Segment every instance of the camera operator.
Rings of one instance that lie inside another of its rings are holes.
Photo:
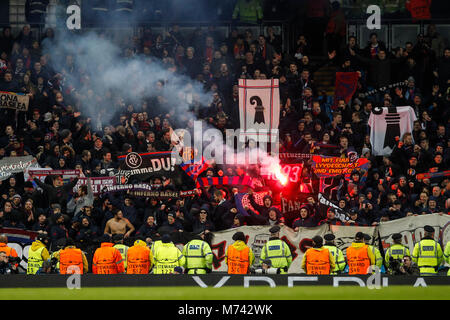
[[[280,274],[282,270],[280,269],[282,268],[276,268],[272,267],[272,263],[270,259],[265,259],[267,260],[263,260],[261,266],[256,267],[252,267],[250,268],[250,272],[253,274]]]
[[[390,267],[391,271],[391,274],[396,275],[420,275],[420,270],[418,266],[412,261],[411,256],[407,255],[406,255],[401,259],[395,259],[391,257],[389,260]]]
[[[411,256],[410,256],[407,255],[403,257],[403,262],[400,267],[400,272],[405,275],[420,275],[420,270],[416,263],[413,262]]]
[[[5,252],[0,252],[0,274],[14,274],[18,273],[17,267],[16,267],[15,263],[11,263],[9,262],[9,258],[6,254]]]

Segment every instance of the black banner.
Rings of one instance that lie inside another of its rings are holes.
[[[160,199],[179,198],[192,196],[196,194],[195,190],[179,191],[174,191],[170,190],[160,191],[156,190],[152,191],[148,190],[128,190],[126,194],[137,197],[152,197]]]
[[[144,180],[153,177],[171,177],[175,171],[176,167],[176,159],[173,155],[173,153],[169,151],[170,152],[163,152],[141,153],[131,152],[126,155],[120,156],[118,157],[119,163],[119,170],[118,174],[121,176],[137,176],[138,180]]]

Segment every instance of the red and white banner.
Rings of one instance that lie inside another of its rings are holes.
[[[26,171],[24,176],[25,180],[31,180],[31,176],[35,176],[36,177],[43,182],[48,175],[58,175],[62,176],[63,180],[67,180],[71,178],[75,178],[80,177],[81,172],[78,170],[67,169],[59,170],[55,170],[48,168],[30,168]]]
[[[278,138],[277,133],[279,125],[280,102],[279,87],[279,79],[256,80],[239,79],[239,103],[240,125],[241,132],[240,141],[243,142],[245,137],[260,142],[275,142]]]

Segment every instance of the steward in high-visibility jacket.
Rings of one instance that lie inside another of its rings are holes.
[[[118,249],[118,250],[120,253],[124,262],[124,267],[126,271],[127,268],[127,252],[129,248],[127,245],[123,244],[123,234],[114,234],[112,238],[114,243],[114,248]]]
[[[312,275],[329,275],[335,268],[335,260],[333,256],[328,249],[323,247],[323,240],[321,236],[316,236],[312,238],[313,242],[313,248],[309,248],[305,253],[302,260],[301,265],[303,270],[305,270],[307,274]]]
[[[151,251],[143,240],[136,240],[133,246],[128,249],[127,254],[128,267],[127,268],[127,274],[148,274],[152,266],[153,255]]]
[[[280,226],[274,226],[269,229],[271,236],[262,249],[260,258],[262,262],[267,259],[271,261],[271,267],[279,269],[281,274],[286,274],[292,262],[292,257],[291,252],[287,244],[279,238]]]
[[[361,274],[369,274],[369,266],[375,265],[375,257],[372,251],[363,241],[364,235],[362,232],[358,232],[355,236],[355,241],[347,248],[346,253],[347,259],[347,263],[349,267],[348,275]]]
[[[82,274],[88,272],[88,262],[86,257],[84,253],[79,249],[75,247],[73,239],[68,238],[66,244],[65,248],[54,253],[54,257],[58,259],[59,263],[59,270],[60,274]]]
[[[335,237],[333,234],[326,234],[324,237],[325,241],[326,241],[324,246],[322,247],[328,249],[334,258],[335,260],[335,268],[331,271],[330,275],[335,275],[341,272],[345,269],[346,263],[344,255],[341,249],[337,248],[334,241]]]
[[[185,258],[186,262],[185,266],[188,274],[205,274],[210,272],[212,268],[213,256],[211,249],[208,243],[202,240],[201,236],[196,236],[193,240],[189,241],[183,248],[183,255]]]
[[[436,275],[438,267],[440,266],[443,261],[443,254],[442,249],[439,243],[434,240],[434,228],[428,225],[424,226],[424,236],[422,240],[415,244],[412,255],[412,260],[416,263],[420,270],[420,275]]]
[[[450,264],[450,241],[448,242],[447,243],[445,247],[444,254],[444,258],[447,263]],[[450,275],[450,267],[447,274],[449,277]]]
[[[383,257],[379,249],[375,246],[370,244],[371,236],[367,234],[364,234],[364,241],[365,243],[369,248],[372,252],[375,258],[375,264],[378,268],[382,268],[383,264]]]
[[[245,236],[243,232],[236,232],[232,238],[235,242],[227,248],[227,252],[225,258],[225,262],[228,267],[228,274],[249,274],[249,267],[253,264],[254,260],[254,255],[250,247],[245,244]]]
[[[162,236],[162,242],[156,247],[152,262],[154,265],[153,274],[173,274],[175,267],[179,266],[181,267],[185,265],[185,258],[182,254],[180,250],[171,242],[170,235],[166,234]]]
[[[45,234],[41,234],[37,236],[37,240],[33,242],[29,251],[28,255],[27,274],[36,274],[38,270],[42,267],[44,261],[50,260],[50,255],[46,247],[49,242],[49,237]]]
[[[387,267],[390,271],[390,260],[397,260],[400,262],[402,261],[404,256],[410,256],[410,252],[408,248],[401,243],[402,241],[402,236],[400,233],[396,233],[392,235],[392,238],[394,242],[394,244],[389,247],[386,251],[385,258],[385,263]]]
[[[92,268],[92,272],[95,274],[116,274],[125,272],[124,266],[123,259],[118,249],[114,248],[110,235],[104,234],[101,240],[101,247],[96,250],[94,254]]]
[[[18,257],[17,253],[15,249],[8,246],[7,247],[8,241],[8,239],[6,235],[2,234],[0,236],[0,252],[6,252],[4,253],[8,256],[14,257]]]
[[[55,266],[53,272],[58,273],[60,273],[60,268],[59,255],[60,251],[64,249],[67,245],[67,240],[69,240],[65,238],[61,238],[57,240],[56,239],[55,243],[52,243],[52,247],[57,251],[53,251],[50,256],[50,261],[55,258],[57,261]]]
[[[237,0],[237,1],[233,10],[232,19],[237,19],[239,16],[239,21],[245,23],[256,23],[263,18],[263,11],[259,0]]]
[[[7,247],[8,241],[8,239],[6,235],[4,234],[0,234],[0,252],[5,252],[6,255],[12,257],[18,257],[18,255],[15,249],[8,246]],[[15,264],[16,267],[18,267],[18,264]]]
[[[152,241],[151,250],[154,257],[156,250],[158,246],[162,244],[162,240],[158,240],[153,242]]]

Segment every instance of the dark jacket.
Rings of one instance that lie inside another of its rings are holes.
[[[50,229],[50,236],[52,244],[53,249],[54,248],[55,242],[60,239],[62,238],[66,238],[68,237],[67,230],[64,226],[65,225],[52,225]]]
[[[311,209],[309,206],[305,205],[301,207],[301,209],[305,208],[308,212],[308,214],[306,218],[302,218],[301,216],[294,220],[293,224],[293,228],[300,227],[315,227],[319,224],[320,218],[318,214],[312,214]]]
[[[192,224],[192,232],[196,234],[198,234],[203,232],[207,230],[211,231],[215,231],[215,227],[213,223],[209,220],[208,219],[204,222],[202,224],[199,219],[195,219]]]
[[[134,205],[128,206],[125,205],[123,200],[122,197],[118,198],[114,197],[111,193],[109,197],[110,202],[114,205],[113,206],[121,210],[123,214],[124,218],[128,219],[132,225],[136,228],[139,222],[138,219],[138,214],[137,210]]]
[[[358,55],[356,56],[359,61],[368,65],[368,70],[367,85],[371,86],[375,88],[379,88],[384,86],[388,86],[391,82],[391,73],[393,64],[404,62],[404,58],[391,59],[386,57],[383,61],[378,58],[372,59],[365,58]]]
[[[228,224],[225,220],[229,211],[232,207],[232,204],[228,201],[227,200],[222,203],[214,208],[212,214],[212,221],[215,226],[217,229],[217,231],[223,230],[229,228]]]
[[[41,182],[39,179],[35,178],[34,180],[38,185],[38,186],[42,188],[47,195],[48,196],[49,204],[57,203],[61,205],[62,213],[66,213],[67,204],[68,200],[68,195],[72,190],[77,183],[79,178],[76,178],[70,182],[60,187],[55,187],[52,185]]]
[[[157,232],[157,226],[154,224],[153,226],[149,226],[146,222],[144,225],[142,225],[136,233],[136,236],[140,237],[144,237],[146,238],[148,237],[153,239],[155,236]]]
[[[318,222],[314,216],[309,216],[305,218],[304,219],[300,217],[294,220],[293,224],[293,228],[300,227],[316,227],[318,224]]]
[[[267,207],[263,204],[264,205],[259,205],[254,199],[253,195],[249,195],[249,197],[250,203],[253,208],[258,211],[258,212],[261,217],[268,218],[268,215],[269,211],[272,207],[272,205],[273,201],[271,196],[270,195],[266,195],[263,197],[263,201],[264,203],[265,199],[270,199],[271,203],[271,206]]]

